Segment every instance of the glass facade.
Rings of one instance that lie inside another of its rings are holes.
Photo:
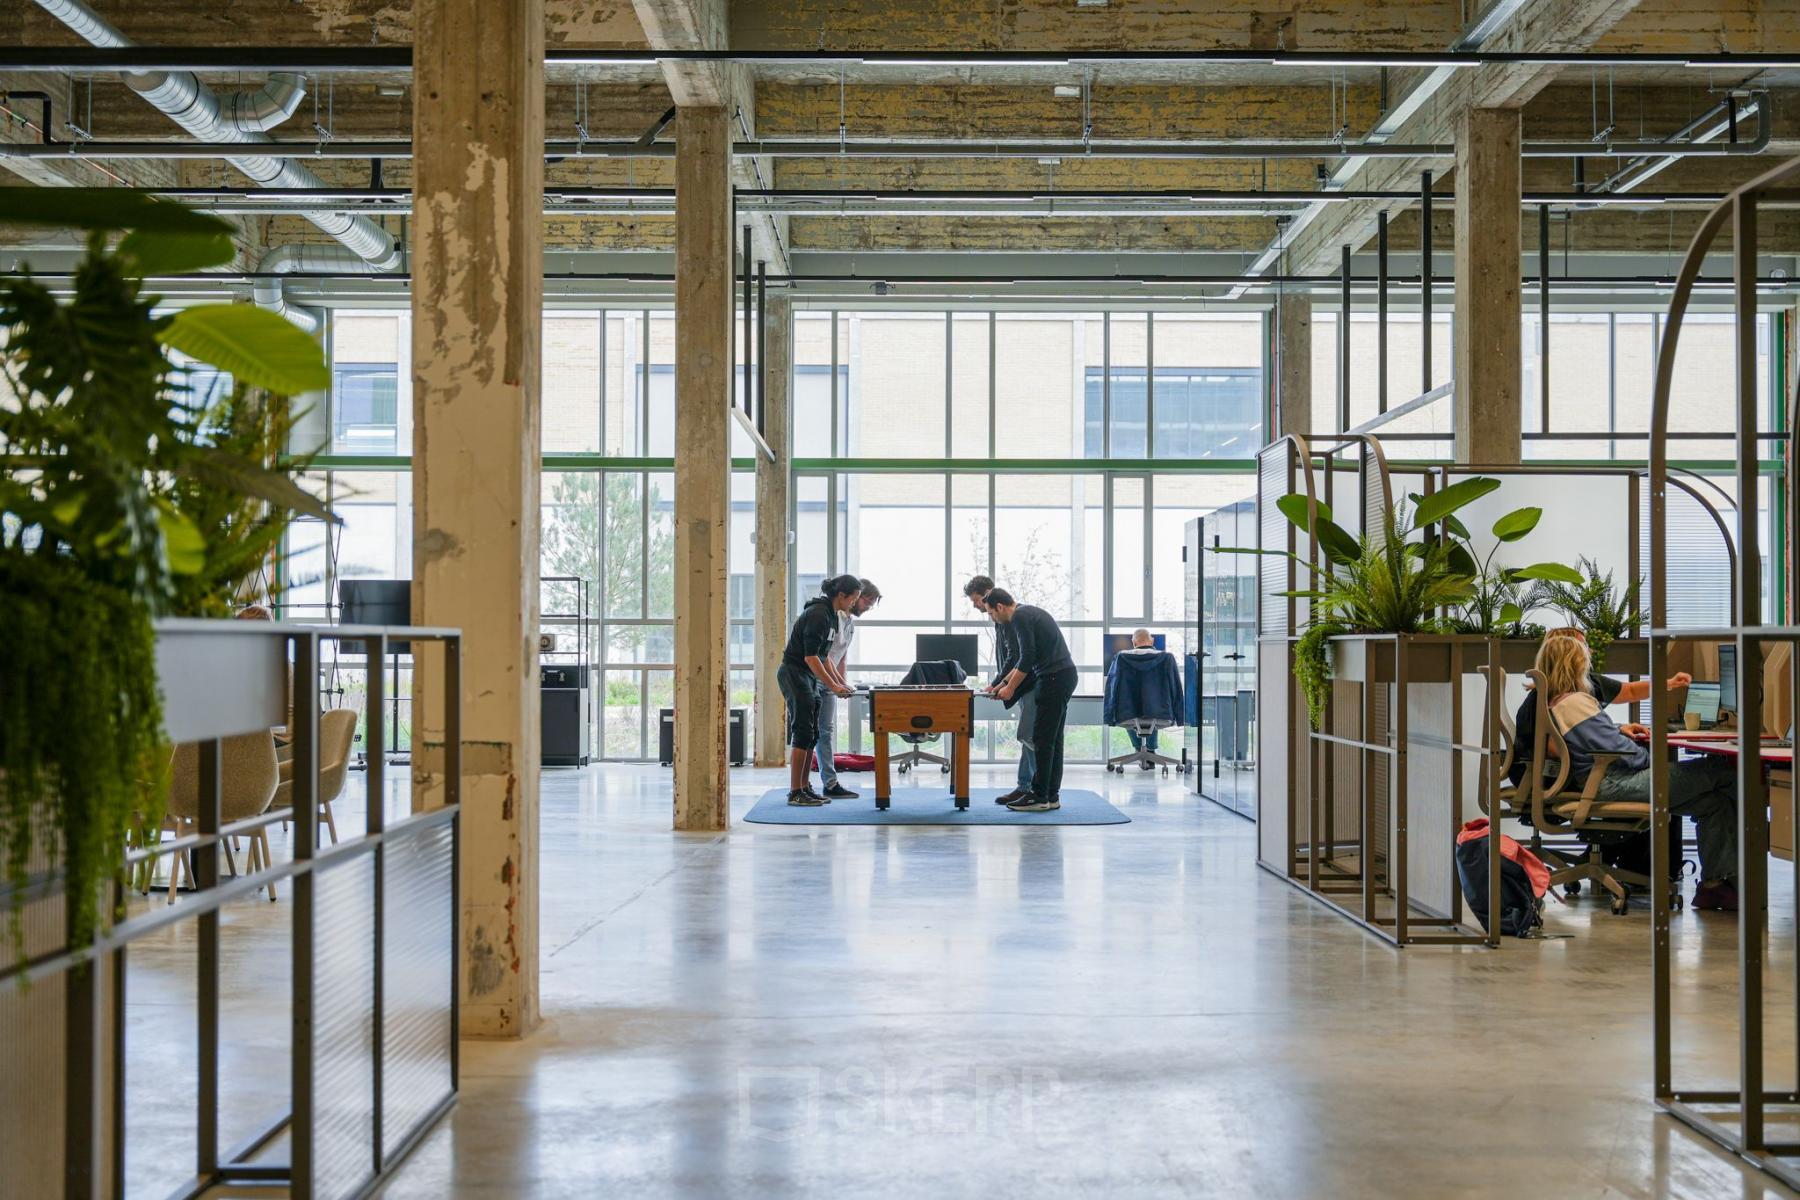
[[[886,598],[861,624],[851,668],[863,680],[895,679],[912,663],[918,633],[978,632],[992,666],[991,626],[961,598],[962,581],[983,572],[1063,620],[1087,693],[1101,690],[1102,636],[1145,626],[1179,644],[1186,596],[1182,557],[1185,524],[1251,495],[1255,454],[1266,439],[1268,318],[1261,311],[964,311],[873,308],[794,312],[792,595],[807,595],[828,575],[852,570],[879,583]],[[672,668],[674,323],[667,310],[548,310],[545,315],[542,574],[586,580],[588,624],[582,643],[596,672],[594,752],[617,760],[655,757],[658,709],[670,703]],[[337,310],[329,324],[334,391],[302,428],[324,455],[309,483],[343,512],[340,529],[301,523],[289,537],[285,607],[299,619],[326,619],[342,578],[407,578],[411,568],[409,316],[404,310]],[[1555,313],[1550,336],[1553,440],[1528,439],[1529,457],[1627,462],[1640,457],[1659,320],[1653,313]],[[747,439],[734,429],[729,584],[733,705],[750,706],[753,633],[753,484]],[[1685,334],[1677,383],[1677,429],[1716,433],[1730,425],[1729,317],[1697,313]],[[1335,312],[1319,307],[1314,317],[1314,429],[1337,428]],[[1422,343],[1418,318],[1395,313],[1389,326],[1389,403],[1417,394]],[[1374,314],[1352,315],[1352,422],[1377,412]],[[1395,424],[1395,458],[1442,457],[1448,448],[1450,405],[1441,403]],[[1536,315],[1524,326],[1525,429],[1538,431]],[[1072,728],[1070,758],[1093,761],[1124,748],[1120,732]],[[566,589],[543,597],[546,630],[573,639],[576,609]],[[1431,330],[1433,379],[1446,382],[1452,368],[1450,316],[1440,313]],[[1780,423],[1771,325],[1761,328],[1766,420]],[[984,731],[978,758],[1013,754],[1009,727]],[[1677,458],[1721,458],[1727,442],[1684,440]],[[1778,486],[1766,480],[1759,501],[1767,534]]]

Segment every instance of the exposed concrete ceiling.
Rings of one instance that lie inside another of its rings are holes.
[[[707,68],[670,63],[552,71],[545,104],[550,137],[573,138],[579,116],[589,139],[637,138],[681,95],[728,102],[759,137],[834,140],[841,125],[851,137],[1080,139],[1089,120],[1093,139],[1357,140],[1406,89],[1413,72],[1362,67],[1285,70],[1245,66],[968,67],[952,69],[770,65]],[[962,0],[736,0],[545,0],[548,44],[574,48],[730,48],[748,50],[1088,51],[1225,49],[1384,52],[1444,50],[1466,29],[1464,0],[1212,0],[1116,0],[1102,8],[1045,0],[971,6]],[[1580,141],[1611,124],[1633,137],[1665,137],[1714,102],[1723,87],[1773,87],[1774,154],[1800,152],[1800,70],[1695,72],[1659,67],[1608,71],[1547,67],[1458,70],[1435,103],[1393,141],[1445,141],[1447,120],[1461,103],[1523,103],[1526,140]],[[1247,260],[1276,236],[1271,217],[907,216],[774,218],[757,239],[803,252],[1217,253]],[[739,164],[739,186],[851,189],[1303,189],[1314,187],[1324,160],[1104,160],[1072,157],[1048,164],[1026,159],[779,158]],[[1500,27],[1498,45],[1656,54],[1800,53],[1800,0],[1532,0]],[[330,47],[405,44],[412,35],[408,0],[92,0],[131,39],[143,45]],[[315,117],[339,139],[405,138],[411,126],[411,95],[402,74],[316,79],[313,93],[277,138],[310,138]],[[119,140],[178,137],[170,123],[111,77],[88,80],[0,75],[0,89],[51,92],[60,125],[72,94],[93,136]],[[1,159],[0,166],[37,185],[105,183],[109,174],[136,185],[242,185],[224,164]],[[1576,213],[1561,228],[1579,253],[1659,252],[1686,216],[1609,209]],[[546,243],[555,250],[665,250],[673,241],[668,217],[546,216]],[[671,187],[673,164],[661,159],[570,159],[548,165],[551,186]],[[1338,205],[1305,238],[1300,258],[1309,270],[1335,270],[1338,244],[1366,245],[1375,207]],[[0,46],[76,46],[78,39],[29,0],[0,0]],[[1682,161],[1656,177],[1656,190],[1720,191],[1754,173],[1757,163]],[[246,241],[310,240],[318,234],[298,217],[246,218]],[[1353,186],[1416,188],[1416,163],[1371,159]],[[1526,190],[1565,190],[1573,175],[1569,160],[1527,160]],[[371,168],[361,161],[314,160],[312,169],[332,185],[367,186]],[[36,140],[37,103],[12,101],[0,132],[5,141]],[[1800,235],[1787,220],[1767,221],[1763,238],[1800,250]],[[385,163],[383,182],[405,187],[410,164]],[[1614,160],[1593,158],[1585,164],[1589,183],[1614,169]],[[1395,206],[1394,243],[1409,235],[1404,205]],[[1090,88],[1087,98],[1054,94],[1057,84]],[[227,86],[255,76],[221,73],[207,76]]]

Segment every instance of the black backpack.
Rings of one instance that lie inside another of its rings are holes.
[[[1500,929],[1503,935],[1528,938],[1542,923],[1542,902],[1534,893],[1529,879],[1523,867],[1504,856],[1501,860],[1500,903],[1501,912]],[[1489,849],[1487,837],[1471,838],[1455,847],[1455,854],[1458,877],[1466,903],[1485,931],[1491,930],[1487,908],[1489,877]]]

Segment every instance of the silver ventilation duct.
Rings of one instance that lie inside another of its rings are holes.
[[[273,74],[261,90],[234,93],[222,99],[190,72],[157,72],[127,74],[128,86],[200,141],[254,145],[268,141],[266,131],[290,117],[306,93],[301,75]],[[398,269],[402,257],[395,238],[370,218],[323,212],[303,214],[307,220],[335,239],[373,272]],[[81,0],[36,0],[37,4],[95,47],[117,49],[130,48],[131,42]],[[326,187],[314,173],[290,160],[252,154],[228,157],[226,161],[261,187]],[[266,303],[262,286],[257,289],[258,303],[287,313],[297,323],[317,329],[317,316],[282,303],[277,285],[273,303]]]
[[[259,276],[274,274],[312,273],[340,275],[380,273],[377,265],[344,246],[296,244],[273,248],[258,261],[255,270]],[[258,305],[285,317],[309,333],[316,332],[321,322],[320,316],[315,310],[288,303],[281,279],[259,277],[254,280],[252,294]]]

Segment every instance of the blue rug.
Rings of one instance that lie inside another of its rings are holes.
[[[884,811],[875,808],[873,786],[864,786],[857,800],[838,800],[820,807],[788,806],[785,788],[766,792],[742,819],[749,822],[784,825],[880,825],[1021,826],[1100,825],[1128,823],[1130,818],[1092,791],[1064,790],[1058,810],[1029,813],[1014,812],[993,802],[1003,789],[973,788],[969,810],[958,810],[947,789],[895,788],[890,798],[890,807]]]

